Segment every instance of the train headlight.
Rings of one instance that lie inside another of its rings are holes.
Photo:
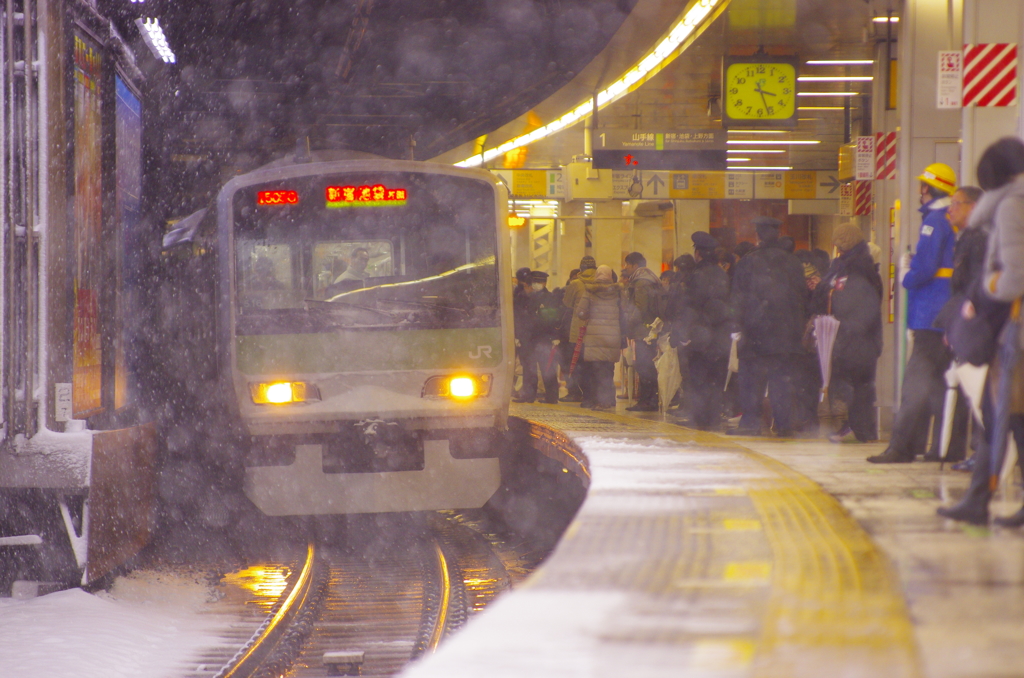
[[[250,392],[253,402],[257,404],[279,404],[300,403],[320,400],[320,395],[316,386],[305,382],[283,382],[255,383],[250,384]]]
[[[428,379],[424,386],[422,394],[425,397],[444,397],[461,400],[489,395],[492,378],[490,374],[472,376],[464,375],[434,376]]]

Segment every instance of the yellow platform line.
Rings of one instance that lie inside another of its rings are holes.
[[[859,667],[856,674],[914,678],[922,674],[913,628],[895,569],[869,536],[837,500],[810,479],[778,461],[738,445],[719,435],[686,429],[672,424],[610,413],[586,412],[563,406],[536,406],[513,409],[513,413],[571,432],[573,422],[582,417],[615,424],[626,434],[644,433],[685,444],[681,453],[711,449],[735,451],[768,471],[764,478],[744,481],[746,491],[760,519],[772,556],[769,601],[754,652],[753,676],[779,678],[821,675],[822,666]],[[578,435],[603,435],[600,431],[585,430]]]

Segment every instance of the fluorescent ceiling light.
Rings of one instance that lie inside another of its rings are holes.
[[[747,162],[751,161],[751,158],[747,158],[731,157],[727,159],[727,162]]]
[[[804,63],[808,65],[870,65],[875,62],[872,60],[809,60]]]
[[[699,0],[673,26],[667,35],[642,59],[622,76],[596,95],[597,110],[602,109],[638,88],[656,74],[682,52],[685,42],[691,35],[725,0]],[[501,156],[510,151],[533,143],[568,128],[590,115],[594,108],[595,99],[591,98],[581,103],[571,110],[548,124],[455,164],[461,167],[475,167]]]
[[[156,57],[167,63],[175,63],[176,59],[175,55],[168,44],[158,20],[157,18],[137,19],[135,22],[141,33],[144,40]]]
[[[741,170],[744,171],[778,171],[793,170],[792,166],[745,166],[743,167],[731,168],[731,171]]]
[[[801,111],[807,110],[820,111],[842,111],[846,108],[842,106],[802,106],[797,109]]]
[[[877,16],[873,17],[872,21],[876,23],[885,23],[887,22],[896,23],[900,20],[898,16],[887,17],[883,16]]]
[[[726,133],[733,134],[782,134],[787,133],[783,130],[755,130],[733,129],[729,129]]]
[[[799,81],[814,82],[851,82],[855,81],[860,82],[864,82],[873,81],[873,76],[800,76],[796,79]]]
[[[826,97],[831,96],[850,97],[867,93],[851,92],[798,92],[796,96],[805,96]]]
[[[749,145],[805,145],[820,144],[820,140],[727,140],[726,144]]]
[[[786,153],[787,151],[783,149],[727,149],[727,154],[737,153],[750,154],[765,154]]]

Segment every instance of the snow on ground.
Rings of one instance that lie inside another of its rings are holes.
[[[224,618],[201,613],[211,596],[209,586],[193,578],[171,574],[145,573],[118,580],[111,591],[94,595],[77,588],[26,600],[0,599],[0,674],[5,678],[140,678],[159,678],[177,676],[193,667],[189,662],[202,648],[216,643],[217,630],[224,627]]]

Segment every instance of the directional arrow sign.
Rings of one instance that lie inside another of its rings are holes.
[[[667,190],[665,190],[667,183],[666,179],[663,175],[668,174],[664,172],[651,173],[651,178],[646,181],[645,184],[650,191],[646,197],[651,198],[659,197],[667,194]]]
[[[826,181],[818,183],[820,187],[828,188],[827,195],[834,196],[841,185],[841,183],[835,175],[829,174],[826,177]]]

